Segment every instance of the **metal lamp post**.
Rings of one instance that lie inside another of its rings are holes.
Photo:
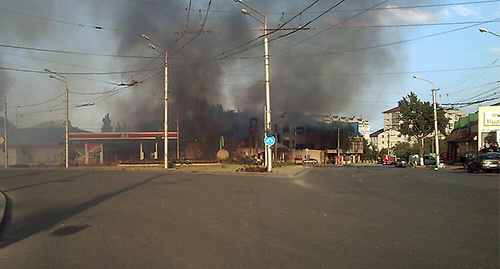
[[[154,42],[150,40],[150,39],[147,35],[143,34],[142,37],[147,40],[154,44],[148,44],[149,47],[157,51],[161,54],[165,56],[165,72],[164,70],[165,76],[164,74],[165,79],[164,96],[164,168],[167,169],[168,167],[168,53],[166,49],[164,49],[160,46]],[[161,49],[162,50],[158,50],[157,47]]]
[[[479,28],[479,31],[482,33],[488,33],[498,37],[500,37],[500,35],[496,33],[490,31],[484,28]]]
[[[419,76],[414,75],[413,78],[422,80],[427,82],[431,84],[432,86],[433,109],[434,117],[435,141],[436,161],[436,166],[435,170],[438,170],[439,168],[440,163],[439,148],[438,127],[437,119],[436,90],[432,81],[418,77]]]
[[[268,135],[271,129],[271,113],[270,90],[270,84],[269,61],[268,40],[267,17],[257,10],[240,0],[234,0],[234,2],[239,3],[250,9],[261,16],[263,19],[263,21],[247,11],[246,9],[242,9],[241,11],[244,15],[248,15],[263,24],[264,30],[264,49],[265,71],[266,94],[265,115],[265,136],[269,136]],[[272,151],[271,146],[265,145],[265,153],[267,168],[267,172],[272,172]]]
[[[49,75],[49,77],[65,83],[65,112],[66,110],[65,117],[65,167],[68,168],[69,166],[69,124],[68,126],[69,118],[68,99],[69,99],[67,78],[64,76],[58,73],[52,71],[48,69],[44,69],[44,71],[52,74],[53,75]]]

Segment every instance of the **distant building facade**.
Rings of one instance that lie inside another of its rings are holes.
[[[352,117],[352,118],[332,116],[311,116],[305,115],[299,112],[293,112],[289,113],[283,113],[279,115],[275,121],[274,130],[277,137],[277,159],[294,162],[301,158],[315,158],[321,163],[329,162],[342,163],[355,163],[360,161],[360,156],[363,152],[363,137],[369,138],[369,121]],[[348,139],[349,143],[348,150],[344,151],[336,149],[329,149],[325,148],[325,139],[324,135],[321,131],[321,126],[327,125],[340,122],[342,126],[351,126],[354,132],[353,136]]]
[[[445,116],[448,120],[448,123],[446,127],[445,135],[449,135],[454,130],[455,126],[455,122],[459,121],[461,117],[465,117],[466,115],[466,113],[462,111],[454,109],[446,109],[445,111],[444,109],[445,115]]]
[[[370,121],[360,118],[355,117],[357,116],[350,117],[352,118],[337,116],[326,115],[322,117],[322,121],[328,123],[353,123],[353,126],[357,132],[359,134],[367,140],[369,140],[370,134]]]

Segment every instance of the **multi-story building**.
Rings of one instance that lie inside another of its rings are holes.
[[[334,123],[338,122],[347,123],[352,123],[353,126],[356,132],[362,135],[365,139],[369,140],[370,134],[370,122],[367,120],[354,116],[350,118],[346,117],[334,116],[329,115],[325,115],[323,116],[322,117],[322,121],[328,123]]]
[[[387,110],[383,112],[384,124],[384,130],[399,130],[400,124],[400,108],[398,107],[394,107],[394,108]]]
[[[385,149],[392,149],[396,144],[401,143],[406,143],[406,142],[410,143],[411,141],[408,136],[402,135],[399,131],[391,129],[386,130],[382,129],[380,129],[370,135],[370,144],[377,147],[378,150]]]
[[[446,127],[446,133],[444,134],[449,135],[454,130],[455,126],[455,122],[459,121],[461,117],[465,117],[466,115],[466,113],[462,111],[453,109],[446,109],[445,112],[445,116],[449,121],[448,120],[448,124]]]
[[[370,143],[378,148],[379,150],[384,149],[392,149],[396,144],[401,143],[414,143],[408,136],[404,135],[403,136],[399,130],[400,128],[400,116],[401,112],[399,107],[394,107],[394,108],[387,110],[383,112],[384,124],[384,128],[370,134]]]

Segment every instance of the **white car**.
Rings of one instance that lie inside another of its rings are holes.
[[[314,165],[318,164],[318,160],[312,158],[308,158],[310,159],[304,160],[303,159],[302,164],[305,165]]]

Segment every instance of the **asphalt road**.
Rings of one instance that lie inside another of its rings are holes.
[[[311,169],[294,178],[276,177],[265,175],[231,175],[164,172],[160,170],[108,170],[16,169],[0,170],[0,187],[10,199],[10,222],[2,234],[0,245],[0,268],[499,268],[499,175],[495,174],[472,174],[450,170],[437,172],[425,169],[399,169],[384,167],[356,167],[334,168],[330,166]]]

